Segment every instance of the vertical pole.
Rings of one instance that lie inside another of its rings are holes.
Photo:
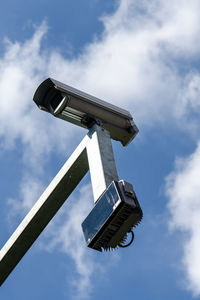
[[[92,185],[94,198],[95,203],[113,180],[118,180],[118,175],[117,171],[113,152],[112,145],[109,132],[103,128],[95,124],[91,129],[88,134],[89,138],[87,145],[87,152],[89,167],[91,178]]]

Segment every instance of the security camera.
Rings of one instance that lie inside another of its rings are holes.
[[[98,123],[109,132],[112,139],[119,141],[125,146],[133,139],[138,132],[138,129],[133,120],[131,114],[127,111],[76,89],[70,86],[64,84],[51,78],[48,78],[40,84],[35,93],[33,99],[39,108],[48,112],[57,117],[75,124],[88,129],[94,124],[94,122]]]
[[[77,125],[88,129],[101,126],[100,127],[109,132],[110,136],[106,135],[110,142],[110,137],[115,140],[119,141],[125,146],[133,139],[138,132],[137,128],[130,113],[125,110],[99,99],[74,88],[64,84],[51,78],[48,78],[40,84],[35,93],[33,99],[39,108],[50,113],[54,116]],[[117,181],[118,175],[111,178],[109,176],[109,181],[110,185],[103,191],[101,191],[101,195],[97,200],[95,197],[95,206],[87,217],[82,223],[82,227],[86,242],[89,247],[99,251],[111,249],[118,247],[125,247],[133,241],[134,235],[132,229],[141,221],[143,214],[135,193],[131,184],[123,180]],[[131,241],[126,246],[125,243],[129,231],[132,235]],[[109,162],[115,159],[110,155],[106,162],[113,168],[113,164]],[[98,143],[98,150],[105,154],[101,148]],[[99,126],[94,126],[95,123]],[[116,172],[111,172],[112,175]]]
[[[113,181],[99,199],[92,210],[83,222],[82,224],[82,228],[86,242],[89,247],[98,251],[107,250],[113,249],[117,247],[125,247],[131,244],[134,237],[132,230],[132,228],[139,224],[143,216],[143,213],[140,206],[135,193],[131,184],[123,180],[118,181]],[[126,240],[128,231],[132,233],[132,237],[131,241],[127,245],[123,245]]]

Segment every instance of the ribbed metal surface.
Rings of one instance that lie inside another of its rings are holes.
[[[127,233],[141,221],[143,214],[135,195],[134,193],[132,198],[126,196],[121,189],[118,182],[113,182],[106,191],[98,201],[97,203],[86,219],[82,222],[82,227],[86,241],[89,247],[99,251],[113,249],[117,247],[126,240]]]

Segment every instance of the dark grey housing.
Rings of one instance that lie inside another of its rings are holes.
[[[118,182],[114,180],[100,198],[92,210],[83,222],[82,227],[85,239],[88,246],[89,247],[99,251],[112,249],[115,248],[125,241],[127,233],[141,221],[143,214],[140,206],[131,184],[122,180]]]
[[[108,130],[112,139],[119,141],[125,146],[133,139],[138,132],[138,129],[133,120],[131,114],[127,111],[83,92],[53,79],[49,78],[40,84],[35,93],[33,99],[39,108],[48,112],[57,117],[75,124],[85,128],[90,128],[94,122],[98,122],[103,127]]]

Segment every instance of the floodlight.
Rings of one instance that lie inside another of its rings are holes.
[[[39,108],[48,112],[57,117],[75,124],[88,129],[94,124],[94,122],[98,123],[109,132],[112,139],[119,141],[125,146],[133,139],[138,132],[138,129],[133,120],[131,114],[127,111],[76,89],[51,78],[48,78],[40,84],[35,93],[33,99]]]
[[[133,188],[131,184],[121,180],[119,181],[113,181],[106,190],[100,198],[92,210],[83,222],[82,227],[85,239],[88,246],[89,247],[99,251],[113,249],[119,246],[123,247],[128,233],[141,221],[143,214]],[[132,239],[134,237],[132,232]]]

